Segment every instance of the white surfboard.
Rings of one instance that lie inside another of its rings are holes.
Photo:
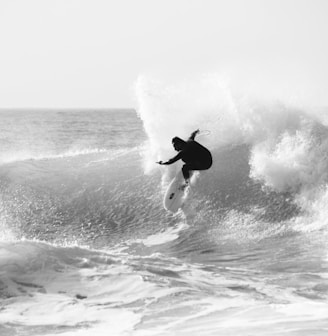
[[[169,211],[174,213],[178,211],[183,205],[186,199],[189,192],[189,186],[185,187],[185,181],[181,169],[176,176],[172,181],[168,187],[164,197],[164,208]]]

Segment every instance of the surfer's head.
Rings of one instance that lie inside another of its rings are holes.
[[[172,142],[173,146],[176,151],[181,151],[185,146],[186,142],[180,138],[178,137],[174,137],[172,140]]]

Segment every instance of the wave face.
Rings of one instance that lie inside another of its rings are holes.
[[[141,78],[137,84],[138,111],[2,111],[0,167],[0,295],[2,300],[0,314],[0,335],[108,335],[109,330],[112,335],[215,335],[305,335],[309,334],[324,335],[328,327],[327,318],[328,279],[327,274],[327,221],[328,121],[326,113],[277,103],[260,102],[232,94],[224,83],[213,76],[197,82],[168,86]],[[197,174],[184,210],[174,216],[163,209],[162,201],[166,186],[182,164],[159,166],[153,162],[174,156],[170,141],[173,136],[187,137],[197,127],[202,131],[197,139],[212,151],[214,162],[211,170]]]

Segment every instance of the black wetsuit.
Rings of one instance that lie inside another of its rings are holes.
[[[185,148],[182,150],[173,158],[169,161],[172,163],[180,159],[185,163],[182,168],[183,175],[186,180],[190,178],[190,171],[195,170],[204,170],[209,169],[212,165],[212,156],[209,150],[194,140],[189,139],[185,144]]]

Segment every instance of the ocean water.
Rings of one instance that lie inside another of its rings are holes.
[[[256,102],[244,97],[234,97],[220,84],[211,82],[173,87],[162,87],[154,83],[139,81],[137,88],[138,110],[39,110],[1,111],[0,119],[0,334],[4,336],[23,335],[324,335],[328,333],[328,253],[327,243],[328,221],[328,118],[325,112],[292,107],[280,102]],[[178,214],[170,214],[163,209],[162,200],[167,184],[181,166],[181,162],[171,166],[158,166],[153,162],[174,156],[170,141],[175,134],[186,138],[197,127],[202,131],[197,140],[212,150],[214,163],[211,169],[196,176],[187,203]]]

